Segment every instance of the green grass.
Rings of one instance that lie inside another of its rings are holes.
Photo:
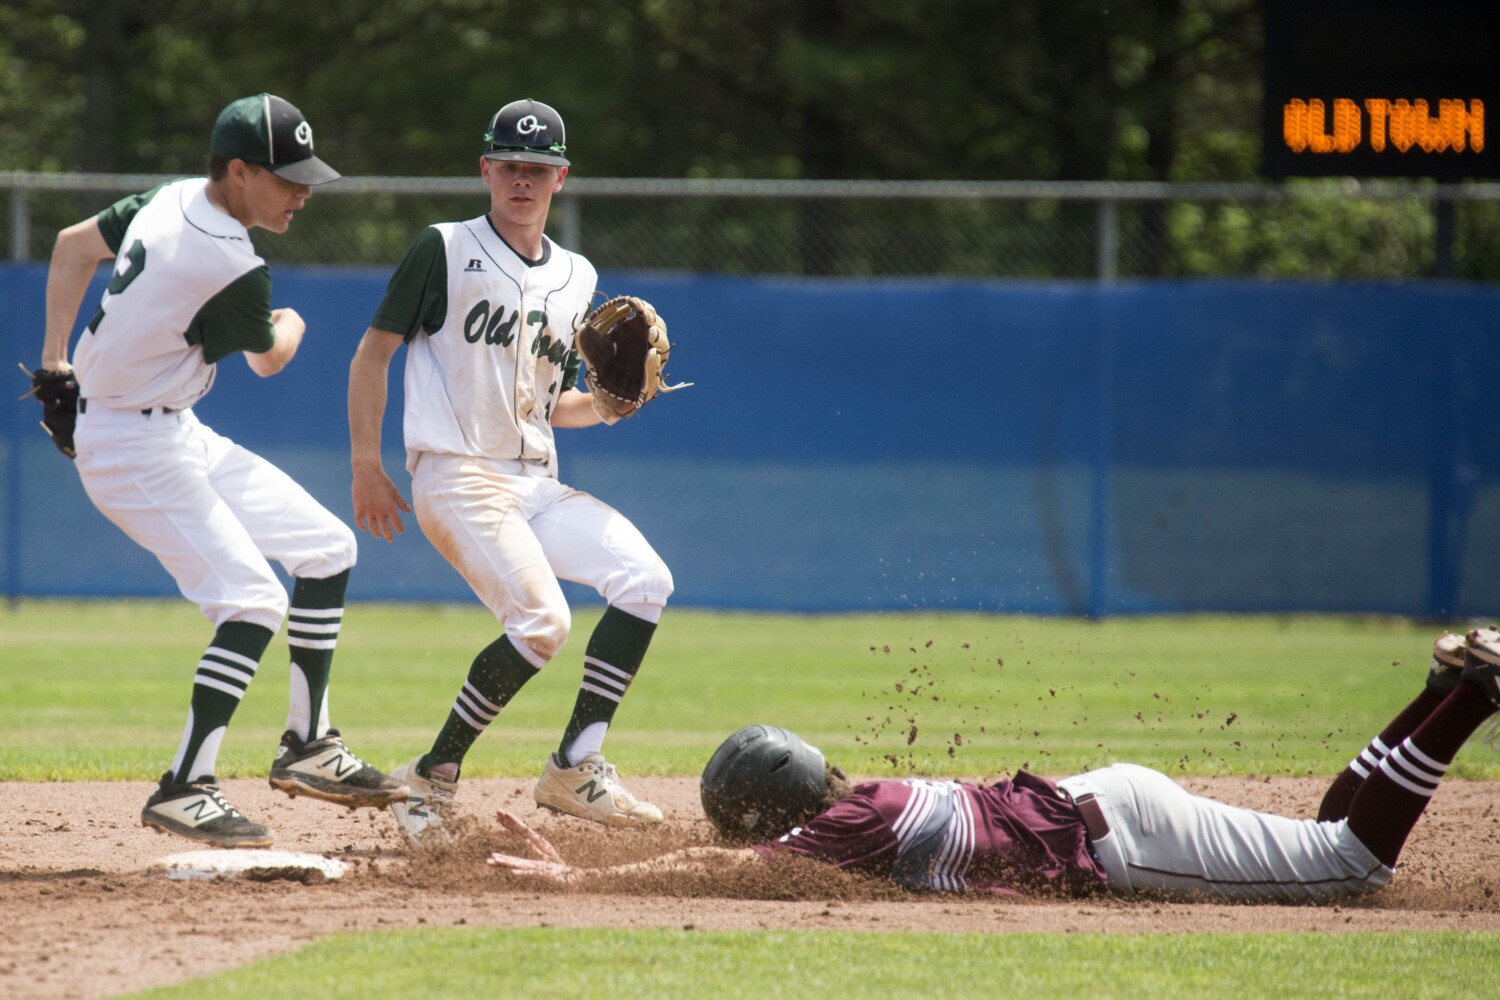
[[[1054,775],[1125,759],[1181,774],[1333,774],[1418,690],[1434,628],[1391,619],[1227,617],[1117,619],[1101,623],[964,614],[772,615],[671,609],[609,737],[610,755],[630,773],[695,774],[725,734],[752,721],[776,722],[797,730],[855,773],[989,775],[1024,767]],[[1500,935],[1471,933],[1120,936],[1103,935],[739,932],[454,928],[333,936],[296,951],[149,996],[371,996],[776,996],[836,990],[859,997],[975,995],[1225,997],[1281,995],[1369,996],[1458,997],[1490,995]],[[7,693],[0,701],[0,779],[155,778],[175,750],[196,661],[210,630],[185,603],[26,601],[0,613]],[[493,619],[478,607],[354,605],[348,611],[336,667],[332,714],[361,755],[388,767],[427,747],[473,657],[498,631]],[[598,611],[581,609],[569,648],[519,696],[466,760],[466,775],[531,775],[560,732],[576,691],[581,651]],[[284,719],[287,676],[285,643],[275,642],[222,747],[221,776],[263,775]],[[1459,776],[1500,778],[1496,755],[1475,741],[1454,765]]]
[[[213,977],[143,994],[154,998],[201,997],[207,993],[227,1000],[296,994],[323,998],[512,996],[743,997],[842,995],[860,997],[1270,997],[1275,996],[1456,998],[1492,996],[1500,935],[1462,932],[1316,935],[1104,935],[641,931],[550,929],[423,930],[329,937],[293,955],[271,958]]]
[[[1058,775],[1124,759],[1180,774],[1331,774],[1340,769],[1421,685],[1434,628],[1394,619],[1222,617],[1112,619],[1102,622],[971,614],[778,615],[673,609],[668,610],[647,661],[610,730],[609,753],[627,773],[695,774],[727,733],[752,722],[771,722],[793,728],[855,774],[992,775],[1023,767]],[[0,649],[5,649],[6,696],[0,703],[0,780],[148,779],[160,774],[178,743],[195,664],[211,630],[186,602],[24,601],[0,613]],[[493,618],[479,607],[354,604],[348,609],[331,693],[332,716],[357,752],[378,765],[393,766],[429,746],[475,653],[498,634]],[[582,650],[599,610],[577,612],[571,644],[513,702],[466,760],[465,775],[530,775],[560,734],[576,693]],[[220,756],[221,777],[263,774],[285,718],[287,671],[285,641],[277,638],[231,727]],[[1461,754],[1452,774],[1500,778],[1500,758],[1476,741]]]

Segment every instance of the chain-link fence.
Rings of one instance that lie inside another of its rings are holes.
[[[1431,277],[1500,281],[1500,184],[1439,185],[1421,182],[1306,181],[1283,184],[1181,184],[1080,182],[879,182],[572,178],[555,201],[548,231],[564,245],[585,253],[599,268],[811,276],[938,276],[1088,279],[1230,276],[1357,279]],[[471,218],[484,212],[488,196],[478,179],[358,177],[319,189],[308,211],[284,236],[256,233],[257,248],[271,262],[387,266],[397,260],[420,228],[435,221]],[[0,214],[13,260],[46,260],[56,231],[128,194],[170,179],[164,176],[0,173]]]

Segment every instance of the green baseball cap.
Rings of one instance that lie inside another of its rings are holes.
[[[231,159],[236,158],[262,166],[288,181],[299,184],[316,185],[338,180],[341,175],[314,154],[312,128],[300,110],[285,99],[266,93],[234,100],[222,110],[217,119],[211,137],[211,152]]]

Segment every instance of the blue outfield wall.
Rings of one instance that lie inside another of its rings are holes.
[[[812,281],[609,273],[600,280],[605,291],[642,293],[662,309],[677,345],[669,373],[698,383],[615,427],[559,432],[564,479],[614,504],[642,527],[675,572],[678,604],[808,611],[931,608],[1101,615],[1175,610],[1368,612],[1444,616],[1493,614],[1500,606],[1500,356],[1494,336],[1500,289],[1466,284],[1129,283],[1112,286],[956,281]],[[297,307],[311,328],[300,354],[283,374],[261,381],[238,358],[227,361],[198,414],[212,426],[282,465],[341,517],[350,518],[345,402],[348,360],[384,290],[385,271],[281,267],[275,273],[274,304]],[[170,595],[172,580],[90,506],[71,467],[42,437],[30,402],[4,407],[0,539],[4,590],[11,595]],[[364,535],[351,593],[355,599],[472,600],[467,588],[408,520],[407,533],[391,545]],[[0,312],[10,357],[34,365],[42,331],[44,267],[0,266]],[[388,468],[405,493],[399,422],[403,354],[397,354],[385,431]],[[99,286],[81,312],[91,316]]]

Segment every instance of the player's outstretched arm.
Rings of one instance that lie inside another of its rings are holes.
[[[545,837],[531,828],[516,814],[503,810],[496,813],[500,825],[510,832],[521,835],[540,857],[535,859],[495,852],[489,855],[486,864],[514,873],[567,884],[589,876],[615,876],[642,873],[670,872],[687,874],[722,871],[726,865],[760,861],[759,855],[751,849],[708,846],[689,847],[642,861],[602,868],[580,869],[569,865]]]
[[[99,262],[114,257],[100,230],[97,218],[93,217],[61,230],[55,241],[46,282],[46,327],[40,367],[47,371],[70,371],[69,342],[80,305]]]
[[[387,382],[390,360],[404,341],[399,335],[372,327],[365,332],[351,362],[349,380],[348,403],[353,481],[352,494],[355,527],[390,542],[405,530],[399,512],[411,510],[385,472],[381,459],[381,426],[387,402]]]

